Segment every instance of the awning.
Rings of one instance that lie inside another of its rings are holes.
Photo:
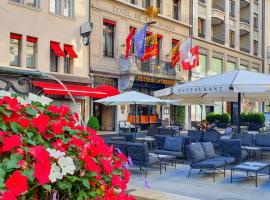
[[[59,43],[55,42],[50,42],[50,46],[51,48],[54,52],[56,56],[63,56],[64,58],[65,55],[61,48]]]
[[[73,85],[65,84],[66,87],[72,95],[77,96],[85,96],[97,99],[102,98],[104,98],[118,94],[119,94],[119,91],[115,88],[114,87],[114,91],[109,91],[111,92],[104,90],[103,92],[102,88],[94,88],[87,86]],[[63,86],[57,83],[40,82],[36,81],[32,81],[33,85],[34,85],[43,89],[43,93],[45,94],[56,95],[68,95],[68,93]],[[112,86],[107,86],[110,87]]]
[[[66,45],[65,43],[64,48],[64,49],[71,58],[78,58],[78,56],[74,50],[72,45]]]

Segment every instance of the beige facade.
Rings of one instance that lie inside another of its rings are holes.
[[[270,2],[269,0],[265,0],[265,18],[263,22],[264,22],[265,31],[264,35],[265,39],[265,45],[264,52],[265,52],[264,56],[266,72],[269,73],[270,73],[270,35],[269,37],[270,27],[269,23],[270,17],[270,12],[268,12],[270,8]]]
[[[174,85],[177,81],[187,80],[187,73],[182,71],[180,67],[172,68],[170,65],[171,60],[172,40],[185,41],[189,36],[190,31],[189,20],[189,1],[185,0],[179,1],[179,4],[173,4],[174,0],[167,0],[159,1],[161,5],[157,5],[158,1],[154,0],[150,0],[148,5],[152,6],[155,5],[160,6],[160,13],[157,18],[151,19],[146,13],[145,5],[147,1],[139,0],[134,1],[130,0],[91,0],[91,20],[94,26],[94,30],[91,34],[91,54],[90,58],[91,64],[91,69],[94,76],[102,77],[107,80],[110,79],[112,83],[118,82],[119,90],[138,90],[150,94],[155,90]],[[162,39],[160,46],[160,52],[158,60],[155,58],[150,60],[149,63],[143,63],[138,60],[135,52],[131,53],[127,60],[124,59],[125,51],[125,41],[130,31],[130,27],[135,27],[138,31],[146,23],[152,21],[157,22],[147,30],[154,34],[158,34]],[[105,39],[103,35],[104,31],[104,21],[108,20],[114,25],[113,52],[113,56],[104,56],[104,41]],[[103,117],[100,121],[107,121],[103,124],[110,124],[112,117],[115,118],[115,128],[117,128],[119,120],[127,120],[130,109],[129,106],[122,107],[118,107],[116,114],[111,114],[99,111],[96,104],[98,115]],[[177,14],[173,6],[178,6]],[[150,88],[155,85],[157,88]]]
[[[68,83],[72,83],[89,85],[90,81],[89,76],[89,47],[82,44],[82,39],[80,35],[80,25],[89,21],[89,2],[84,0],[68,1],[71,5],[60,4],[65,7],[58,7],[54,4],[53,6],[54,1],[35,1],[36,4],[27,3],[27,1],[22,1],[2,0],[0,4],[0,28],[0,66],[10,68],[29,70],[39,70],[43,72],[51,74]],[[78,56],[78,58],[72,59],[71,70],[70,74],[64,73],[64,57],[59,57],[58,69],[57,72],[51,72],[50,67],[50,41],[59,42],[61,48],[63,49],[64,44],[71,45]],[[19,66],[15,67],[10,66],[10,34],[13,33],[21,35],[20,56],[20,62]],[[34,65],[33,64],[34,69],[30,69],[26,67],[27,47],[27,37],[29,36],[37,38],[36,49],[36,57]],[[83,106],[84,116],[88,117],[89,113],[89,104],[87,98],[83,97],[77,99],[81,99],[84,103],[79,106]],[[62,103],[66,99],[60,99],[59,102]]]

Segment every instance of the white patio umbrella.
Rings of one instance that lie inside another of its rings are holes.
[[[121,93],[121,94],[109,97],[95,101],[96,103],[100,103],[109,106],[118,105],[122,105],[126,104],[131,105],[140,105],[166,105],[170,103],[168,100],[162,99],[161,99],[148,95],[138,92],[134,91],[130,91],[130,92]],[[135,113],[135,127],[136,125],[136,111]]]
[[[178,99],[184,102],[188,101],[193,102],[207,103],[217,101],[221,101],[238,102],[238,116],[240,116],[241,108],[241,96],[254,101],[264,101],[270,99],[270,76],[265,74],[253,72],[242,70],[236,70],[225,73],[189,82],[169,88],[157,91],[153,94],[157,97],[160,97],[170,99]],[[240,120],[238,120],[238,130],[240,127]]]

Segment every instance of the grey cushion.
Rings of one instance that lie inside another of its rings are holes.
[[[159,160],[157,155],[150,155],[148,158],[148,164],[151,165],[155,164],[160,163],[160,160]]]
[[[210,169],[222,167],[225,165],[225,162],[220,160],[205,160],[200,162],[194,163],[192,163],[191,166],[193,168],[201,168]]]
[[[165,142],[164,146],[164,150],[175,151],[181,151],[181,150],[183,143],[183,138],[181,137],[173,137],[167,136]]]
[[[192,163],[195,163],[206,159],[206,155],[205,154],[202,146],[201,143],[194,143],[187,146],[187,151],[189,159]]]
[[[255,139],[255,145],[258,146],[270,146],[270,134],[256,134]]]
[[[179,157],[183,157],[183,153],[181,152],[175,151],[177,152],[172,151],[160,150],[156,150],[155,153],[158,154],[169,155]]]
[[[216,157],[209,160],[215,160],[224,161],[226,165],[227,164],[231,164],[235,162],[235,158],[231,157],[219,156]]]
[[[205,154],[206,156],[206,158],[212,158],[216,157],[216,155],[213,144],[210,142],[205,142],[201,143],[202,146]]]
[[[203,133],[203,142],[210,142],[217,143],[219,140],[221,135],[218,131],[214,130],[209,130],[211,131],[207,131]]]

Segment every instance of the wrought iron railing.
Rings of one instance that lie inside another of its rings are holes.
[[[171,76],[175,76],[176,74],[176,67],[172,67],[172,66],[171,62],[154,59],[150,59],[147,61],[142,62],[135,56],[129,56],[129,57],[126,61],[123,55],[121,55],[120,58],[120,70],[121,72],[125,72],[134,70],[138,72],[136,73],[147,73],[155,75]]]

